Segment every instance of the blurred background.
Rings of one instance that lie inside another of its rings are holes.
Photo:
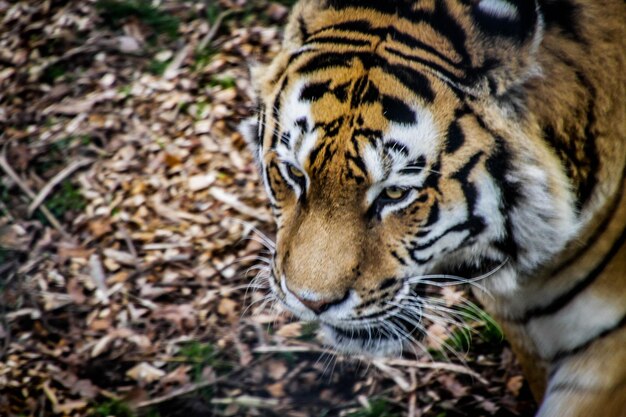
[[[430,327],[425,342],[429,350],[386,359],[344,357],[322,345],[315,324],[298,322],[267,300],[263,285],[248,285],[271,256],[267,246],[275,231],[255,166],[236,127],[254,111],[247,65],[269,61],[278,49],[283,25],[293,1],[44,0],[0,1],[0,416],[189,417],[225,416],[358,417],[530,416],[535,406],[501,331],[479,310],[468,311],[465,329]],[[441,294],[450,304],[467,295],[464,288],[450,288]]]

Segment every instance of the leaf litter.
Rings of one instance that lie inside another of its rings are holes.
[[[479,316],[469,324],[474,334],[471,346],[447,357],[440,342],[455,332],[433,324],[428,353],[388,359],[350,358],[331,351],[320,342],[314,325],[299,322],[266,299],[264,289],[247,288],[268,254],[266,235],[273,236],[274,228],[256,167],[236,126],[254,110],[248,67],[255,62],[268,62],[278,49],[290,2],[227,0],[186,1],[110,0],[63,1],[58,0],[0,1],[0,284],[0,416],[291,416],[531,416],[534,407],[521,373],[506,343],[484,335],[491,325]],[[447,289],[441,296],[451,305],[463,299],[464,289]]]

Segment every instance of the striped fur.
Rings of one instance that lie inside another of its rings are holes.
[[[257,157],[277,221],[278,232],[270,282],[274,295],[299,317],[321,321],[331,342],[344,351],[394,355],[418,342],[425,322],[452,320],[455,313],[431,293],[427,284],[440,284],[441,273],[465,271],[467,279],[488,271],[475,294],[502,325],[521,362],[537,400],[543,400],[538,416],[626,416],[626,27],[626,5],[618,0],[417,0],[302,0],[296,5],[286,30],[282,50],[269,66],[254,70],[260,107],[258,117],[246,123],[243,130]]]

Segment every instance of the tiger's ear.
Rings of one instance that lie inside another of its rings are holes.
[[[539,73],[539,69],[536,62],[536,54],[543,35],[543,20],[536,0],[473,0],[471,7],[471,14],[477,30],[473,48],[482,55],[484,80],[487,84],[490,94],[501,95],[516,85],[523,83],[530,77]]]
[[[319,17],[319,13],[323,10],[324,6],[323,2],[319,0],[299,0],[291,11],[289,19],[284,31],[282,49],[288,51],[293,51],[302,46],[310,34],[310,23],[317,17]]]

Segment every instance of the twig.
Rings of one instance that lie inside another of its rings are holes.
[[[257,397],[246,395],[241,395],[241,396],[229,398],[217,398],[211,399],[211,404],[220,405],[229,405],[233,404],[241,406],[247,408],[256,408],[273,409],[279,405],[279,399]]]
[[[464,366],[451,363],[439,362],[420,362],[412,360],[402,359],[374,359],[370,357],[359,355],[354,355],[346,356],[338,352],[324,349],[314,346],[259,346],[252,350],[255,353],[307,353],[314,352],[325,353],[334,355],[341,359],[349,359],[360,360],[366,363],[379,364],[383,364],[389,366],[397,366],[402,367],[424,369],[443,370],[468,375],[474,378],[484,385],[488,385],[488,381],[477,373]]]
[[[263,212],[247,205],[243,203],[235,196],[222,189],[213,187],[209,190],[209,194],[215,199],[237,211],[240,213],[266,223],[271,222],[271,218]]]
[[[163,74],[163,79],[168,80],[175,78],[177,76],[180,67],[191,51],[191,46],[185,44],[177,53],[174,58],[167,67]]]
[[[6,158],[6,143],[0,154],[0,166],[5,172],[30,199],[35,199],[36,195],[29,186],[22,181],[22,180],[12,168]],[[45,205],[42,205],[38,208],[54,228],[66,239],[70,239],[71,237],[65,230],[53,214],[49,211]]]
[[[138,269],[140,266],[140,262],[138,256],[138,254],[131,237],[123,223],[120,223],[119,229],[129,251],[133,257],[135,262],[135,267]]]
[[[177,397],[187,395],[203,388],[217,384],[226,380],[242,370],[239,368],[212,380],[210,380],[194,383],[188,386],[182,387],[169,393],[159,397],[144,401],[138,403],[134,408],[139,409],[149,407],[169,401]],[[255,361],[249,365],[251,367],[256,365],[259,361]]]
[[[86,158],[73,162],[53,177],[38,193],[29,206],[27,212],[29,219],[36,209],[42,204],[53,189],[74,172],[83,167],[92,163],[93,159]]]
[[[211,42],[216,35],[221,25],[225,18],[229,16],[238,12],[234,10],[226,10],[218,15],[213,25],[205,36],[200,42],[197,49],[201,51],[205,49]]]
[[[92,254],[89,259],[90,273],[91,276],[98,289],[96,293],[97,298],[103,303],[108,304],[109,300],[107,293],[106,278],[102,264],[100,258],[97,254]]]
[[[371,362],[375,367],[391,378],[404,392],[411,392],[414,388],[404,377],[403,373],[399,370],[390,366],[383,360],[375,360]]]
[[[478,374],[465,366],[450,363],[440,362],[421,362],[404,359],[386,359],[385,363],[392,366],[412,367],[413,368],[426,369],[443,370],[468,375],[474,378],[484,385],[489,385],[488,381]]]
[[[160,397],[155,398],[148,400],[140,402],[134,407],[138,409],[149,407],[169,401],[175,398],[189,394],[206,387],[212,386],[224,378],[216,378],[218,379],[204,381],[192,384],[193,385],[180,388]]]
[[[178,283],[173,282],[171,283],[166,283],[162,282],[153,284],[156,287],[164,287],[187,288],[206,288],[208,284],[205,284],[218,276],[221,276],[224,271],[233,266],[242,263],[241,259],[235,259],[235,260],[224,265],[220,268],[215,268],[216,272],[212,274],[204,279],[205,283],[194,283],[190,282]],[[254,254],[258,251],[249,251],[239,258],[244,258]]]

